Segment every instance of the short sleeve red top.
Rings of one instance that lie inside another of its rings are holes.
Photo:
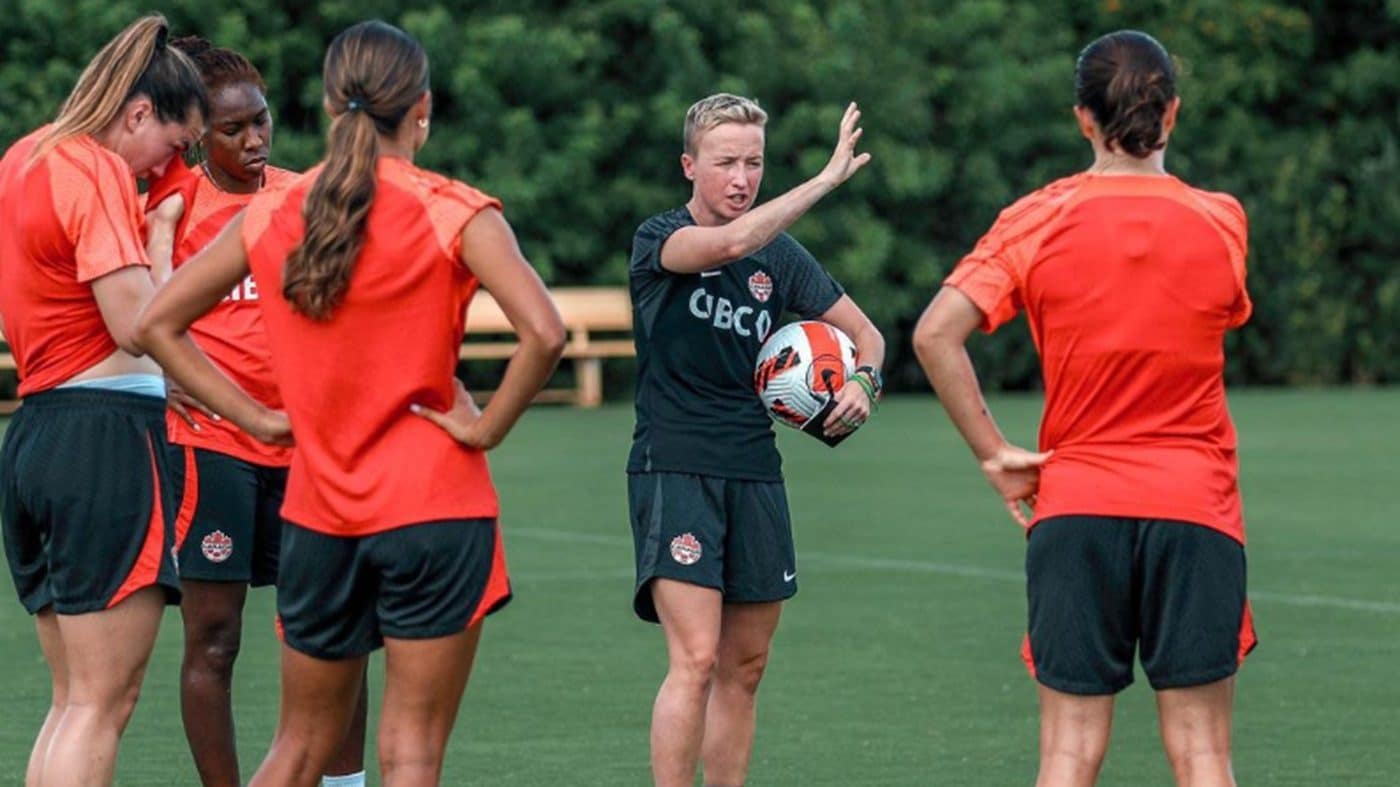
[[[54,388],[109,356],[118,349],[104,322],[90,285],[92,281],[129,265],[150,266],[140,239],[143,219],[133,173],[122,157],[85,135],[66,139],[37,159],[31,158],[48,127],[37,130],[12,145],[0,161],[0,316],[18,368],[20,397]]]
[[[191,336],[210,360],[253,398],[269,408],[281,409],[283,405],[273,376],[267,339],[263,330],[260,291],[256,280],[250,273],[215,308],[190,326]],[[201,168],[189,172],[187,185],[177,190],[185,197],[185,210],[177,229],[172,264],[175,269],[204,249],[251,200],[254,195],[221,191]],[[168,439],[173,443],[220,452],[254,464],[285,467],[291,463],[292,448],[263,444],[226,420],[215,421],[194,410],[191,414],[201,428],[197,431],[173,412],[166,412]],[[290,184],[297,177],[294,172],[273,167],[266,168],[264,190],[274,190]]]
[[[446,410],[454,400],[454,373],[465,322],[465,309],[479,283],[460,259],[460,233],[480,210],[500,207],[500,202],[467,185],[418,168],[402,158],[382,157],[376,166],[377,183],[363,248],[356,260],[345,296],[328,321],[315,321],[296,313],[282,295],[283,262],[304,236],[302,205],[321,168],[313,169],[282,190],[257,194],[246,212],[242,231],[252,273],[258,284],[275,379],[291,422],[296,443],[283,510],[284,519],[333,536],[362,536],[425,521],[498,516],[498,505],[484,453],[461,445],[435,425],[409,411],[411,403]]]
[[[1244,526],[1237,480],[1237,436],[1227,408],[1223,375],[1225,332],[1246,322],[1252,306],[1245,288],[1247,221],[1240,204],[1230,195],[1200,191],[1170,176],[1109,176],[1081,174],[1053,183],[1008,207],[944,283],[965,293],[984,313],[983,330],[991,331],[1024,310],[1042,362],[1046,401],[1039,441],[1041,449],[1056,451],[1042,472],[1035,519],[1072,514],[1180,520],[1212,527],[1244,543]]]

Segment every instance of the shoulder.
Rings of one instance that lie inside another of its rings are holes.
[[[1224,192],[1215,192],[1197,188],[1183,183],[1186,191],[1196,205],[1210,216],[1212,220],[1232,234],[1241,237],[1247,234],[1247,216],[1241,203],[1231,194]]]
[[[651,216],[644,220],[638,227],[634,235],[637,240],[646,237],[667,237],[678,229],[695,224],[686,208],[675,208]]]
[[[122,157],[85,134],[62,141],[44,155],[43,160],[50,172],[56,191],[68,188],[95,188],[99,191],[119,190],[136,195],[136,185],[130,167]]]
[[[281,188],[297,179],[302,173],[274,166],[268,166],[265,170],[263,190]]]
[[[303,173],[287,172],[286,176],[274,178],[270,175],[262,189],[252,196],[244,213],[243,230],[245,245],[250,248],[266,233],[275,216],[279,215],[290,200],[296,206],[294,220],[300,221],[300,201],[314,184],[324,165],[319,164]]]
[[[1018,199],[1000,212],[993,228],[1009,240],[1014,238],[1031,234],[1059,216],[1072,204],[1085,183],[1085,176],[1081,173],[1059,179]]]
[[[390,177],[394,183],[409,190],[414,196],[427,203],[442,206],[450,212],[452,208],[473,214],[487,207],[502,207],[499,199],[467,183],[430,170],[422,169],[409,164]]]

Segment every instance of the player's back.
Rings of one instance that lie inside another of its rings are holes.
[[[1024,308],[1042,361],[1046,401],[1039,445],[1056,453],[1043,470],[1036,519],[1065,514],[1168,518],[1208,524],[1242,539],[1243,526],[1236,483],[1236,435],[1226,406],[1223,373],[1223,336],[1248,318],[1251,306],[1244,288],[1245,217],[1238,203],[1227,195],[1202,192],[1170,176],[1099,176],[1083,174],[1058,181],[1012,205],[949,281],[981,302],[998,304],[985,313],[990,328]]]
[[[281,292],[284,259],[300,242],[303,232],[302,205],[321,168],[313,169],[285,190],[257,196],[249,207],[243,231],[253,275],[257,279],[275,374],[297,441],[284,516],[307,527],[345,535],[360,535],[420,521],[496,516],[496,501],[482,452],[463,447],[435,425],[410,413],[411,403],[445,411],[453,404],[455,367],[464,324],[464,308],[479,283],[457,256],[461,230],[479,210],[500,203],[463,184],[417,169],[404,159],[381,157],[364,241],[343,298],[326,321],[316,321],[294,311]]]

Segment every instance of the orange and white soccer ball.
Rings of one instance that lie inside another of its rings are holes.
[[[856,352],[854,342],[835,326],[819,321],[801,321],[785,325],[767,339],[758,356],[754,374],[755,388],[770,416],[777,422],[800,430],[816,416],[854,373]]]

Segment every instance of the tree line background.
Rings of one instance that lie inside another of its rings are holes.
[[[469,181],[501,197],[526,253],[550,285],[624,284],[631,233],[643,218],[689,198],[677,161],[684,111],[698,97],[722,90],[756,97],[771,112],[764,196],[773,196],[816,173],[828,157],[842,108],[852,98],[861,103],[872,164],[793,227],[793,234],[825,263],[887,334],[891,385],[904,389],[924,386],[908,340],[914,322],[944,277],[1008,202],[1046,182],[1086,167],[1091,157],[1072,120],[1072,71],[1077,50],[1101,33],[1127,27],[1150,31],[1179,59],[1183,110],[1168,156],[1168,168],[1194,185],[1238,195],[1251,218],[1250,287],[1257,308],[1249,325],[1228,339],[1229,380],[1257,384],[1384,383],[1400,381],[1400,0],[1195,0],[1140,2],[1121,0],[591,0],[325,0],[293,4],[275,0],[166,0],[153,10],[152,0],[0,0],[0,144],[6,145],[51,118],[83,66],[105,40],[141,13],[159,9],[178,34],[197,33],[245,53],[263,72],[276,119],[273,162],[292,169],[310,166],[322,151],[321,54],[335,33],[361,19],[382,18],[410,30],[430,51],[435,105],[433,133],[419,163]],[[1040,377],[1024,320],[971,346],[986,386],[1034,389]]]

